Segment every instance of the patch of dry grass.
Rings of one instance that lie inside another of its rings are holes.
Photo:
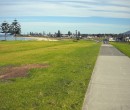
[[[28,75],[28,71],[31,69],[44,68],[48,67],[48,65],[46,64],[27,64],[29,65],[15,66],[10,66],[0,67],[0,79],[5,79],[3,80],[7,79],[5,80],[9,79],[21,77],[26,77]]]

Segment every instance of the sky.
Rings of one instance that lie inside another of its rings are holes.
[[[17,19],[21,26],[21,30],[23,34],[25,34],[31,32],[42,32],[49,33],[49,32],[53,34],[59,30],[64,34],[69,32],[70,31],[75,34],[75,30],[77,30],[84,34],[103,34],[108,33],[117,34],[125,32],[130,30],[130,0],[0,0],[0,24],[4,21],[6,21],[11,24],[15,18],[16,19]]]

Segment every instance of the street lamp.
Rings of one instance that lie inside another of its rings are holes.
[[[76,40],[77,38],[77,29],[76,31]]]

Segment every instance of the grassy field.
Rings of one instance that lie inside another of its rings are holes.
[[[42,64],[48,66],[45,68],[40,68],[30,69],[27,73],[27,77],[21,77],[9,79],[0,79],[0,110],[81,110],[85,94],[93,69],[101,44],[89,41],[81,41],[77,42],[67,41],[52,42],[34,41],[8,41],[6,42],[0,42],[0,69],[6,67],[12,67],[31,64]],[[4,74],[1,71],[0,74]]]
[[[123,53],[128,56],[130,57],[130,44],[128,43],[115,42],[110,43],[113,45]]]

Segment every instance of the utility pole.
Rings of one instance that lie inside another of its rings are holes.
[[[77,38],[77,29],[76,31],[76,40]]]

